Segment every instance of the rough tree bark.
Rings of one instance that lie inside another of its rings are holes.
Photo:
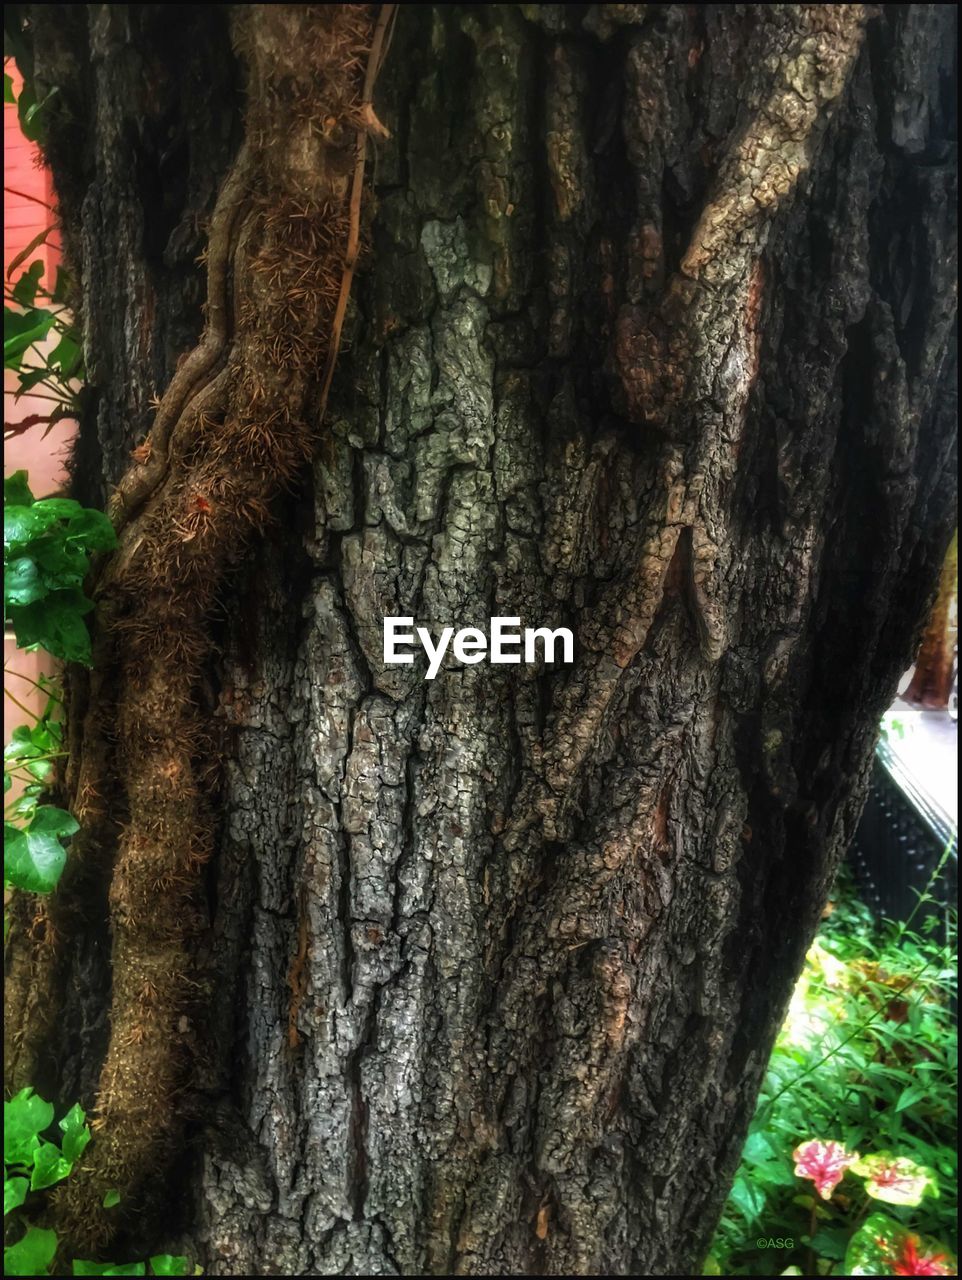
[[[184,1243],[210,1274],[684,1274],[701,1263],[734,1169],[770,1048],[834,872],[859,814],[879,718],[909,660],[954,524],[954,5],[403,5],[375,102],[392,138],[378,145],[367,202],[366,253],[314,466],[275,507],[276,521],[219,593],[210,654],[189,698],[210,732],[192,766],[217,816],[215,850],[191,903],[205,915],[189,946],[194,1003],[165,1013],[179,1057],[165,1106],[177,1161],[128,1175],[134,1222],[113,1248]],[[48,142],[70,260],[79,276],[89,387],[75,470],[79,496],[104,503],[152,423],[152,404],[202,330],[204,227],[243,138],[244,68],[232,49],[226,6],[17,6],[38,87],[59,86]],[[92,1106],[108,1044],[112,975],[109,907],[114,855],[108,848],[85,876],[68,882],[45,937],[23,908],[11,935],[15,1037],[8,1075]],[[573,667],[447,667],[435,682],[381,660],[383,615],[410,614],[427,627],[485,625],[493,613],[575,630]]]

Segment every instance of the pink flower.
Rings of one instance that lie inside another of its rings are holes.
[[[841,1143],[812,1139],[798,1146],[793,1153],[796,1176],[812,1180],[820,1197],[828,1200],[848,1168],[859,1159],[858,1153],[849,1153]]]

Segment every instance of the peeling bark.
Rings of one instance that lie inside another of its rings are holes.
[[[191,948],[209,1012],[191,1028],[195,1068],[177,1108],[195,1136],[179,1173],[145,1195],[139,1229],[187,1244],[210,1274],[683,1274],[700,1266],[740,1151],[768,1053],[832,877],[859,815],[878,722],[911,655],[954,523],[954,20],[952,6],[402,6],[376,109],[393,136],[378,145],[363,261],[313,469],[233,582],[195,712],[222,730],[216,852],[206,872],[206,926]],[[37,82],[62,87],[49,145],[72,259],[81,271],[91,396],[77,466],[77,491],[104,499],[200,326],[202,230],[240,139],[241,94],[222,12],[192,5],[176,29],[158,6],[29,6]],[[74,912],[101,921],[58,955],[62,1021],[38,1037],[32,1065],[62,1098],[91,1100],[106,1045],[106,871],[78,888]],[[383,615],[410,614],[427,627],[485,625],[493,613],[576,632],[572,667],[447,667],[436,681],[381,660]],[[35,957],[15,929],[13,962]]]

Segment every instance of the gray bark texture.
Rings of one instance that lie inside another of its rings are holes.
[[[375,103],[390,133],[369,168],[364,256],[314,472],[278,506],[274,527],[224,593],[216,660],[198,697],[220,732],[217,853],[205,872],[209,928],[196,963],[207,1006],[181,1100],[183,1157],[145,1197],[137,1238],[185,1246],[210,1274],[685,1274],[700,1268],[735,1168],[775,1033],[862,803],[879,719],[911,657],[955,519],[955,5],[402,5]],[[90,387],[75,467],[78,496],[102,503],[151,423],[150,405],[201,328],[203,227],[242,132],[243,78],[220,6],[23,6],[38,87],[61,87],[48,145],[81,302]],[[447,665],[437,679],[382,661],[382,617],[402,614],[430,628],[481,626],[495,613],[575,632],[571,667]],[[90,927],[71,949],[63,1019],[43,1061],[59,1095],[91,1101],[104,1048],[109,971],[104,886],[87,886]]]

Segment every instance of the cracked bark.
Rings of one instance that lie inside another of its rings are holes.
[[[832,876],[859,814],[878,720],[911,656],[954,522],[954,9],[943,6],[596,6],[403,6],[376,104],[393,137],[377,149],[366,254],[316,465],[230,591],[204,713],[224,727],[220,841],[207,886],[209,929],[196,962],[212,1011],[197,1033],[201,1066],[181,1104],[190,1129],[183,1168],[145,1208],[169,1243],[172,1227],[212,1274],[685,1274],[699,1265],[728,1187],[772,1041]],[[32,38],[38,81],[62,87],[49,145],[72,259],[80,271],[91,391],[77,465],[78,492],[103,500],[200,322],[202,225],[239,140],[239,92],[222,11],[193,5],[172,25],[160,6],[34,6]],[[435,682],[381,661],[382,616],[410,613],[424,626],[484,626],[495,612],[576,632],[572,668],[447,667]],[[91,1097],[105,1044],[106,939],[102,924],[70,943],[62,1027],[38,1056],[38,1081],[68,1100]]]

